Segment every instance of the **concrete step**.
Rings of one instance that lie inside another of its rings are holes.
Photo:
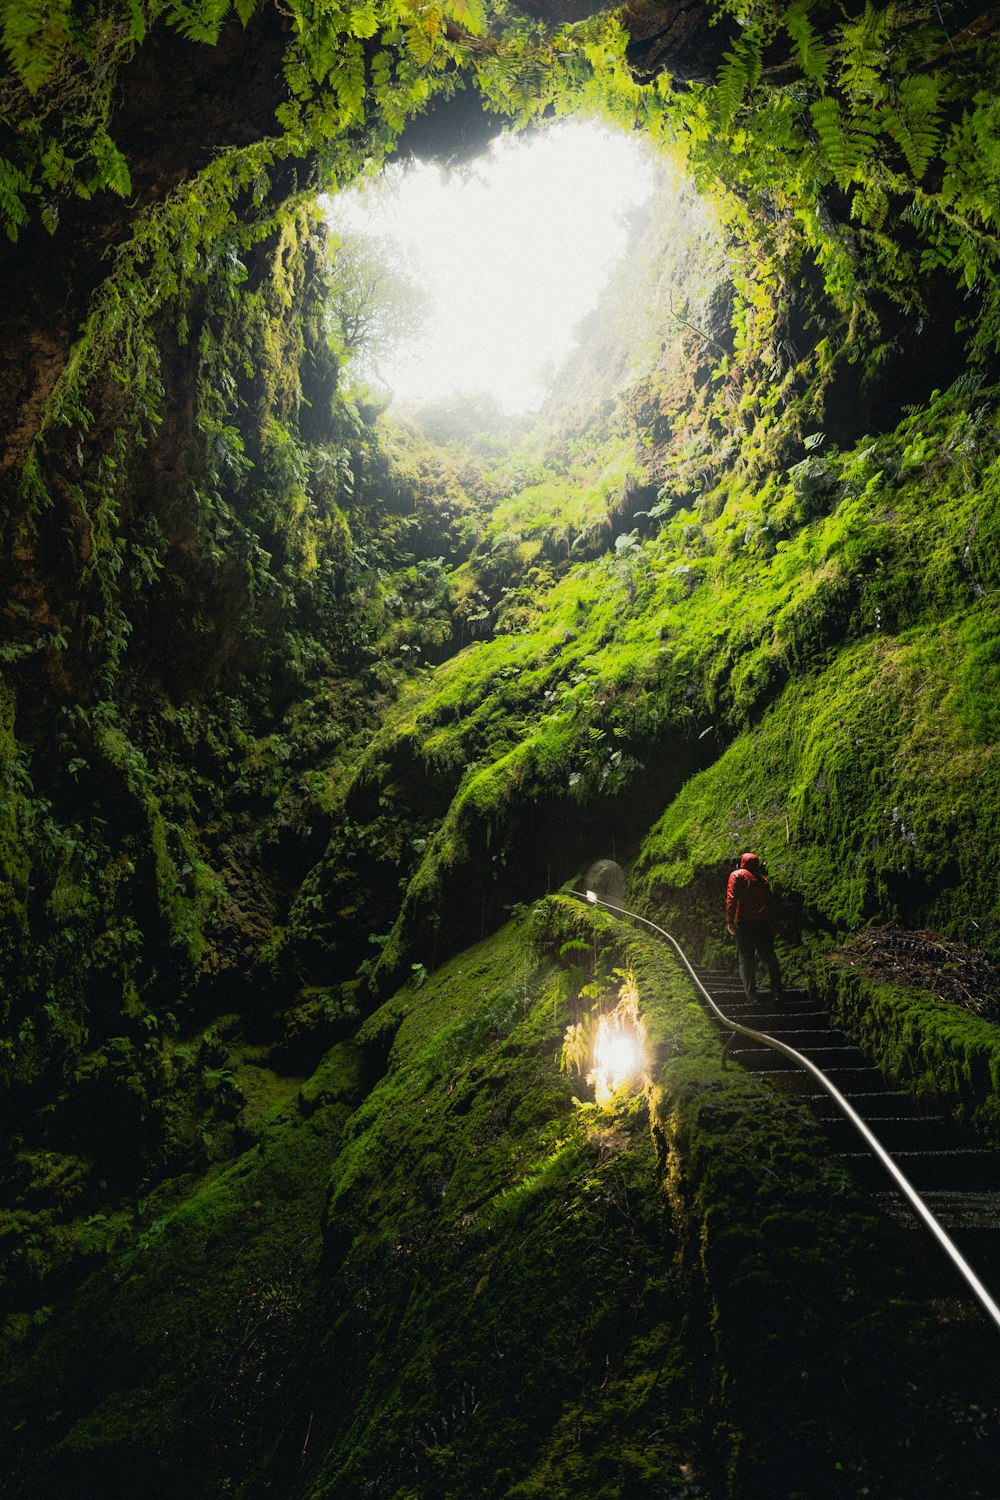
[[[851,1107],[867,1122],[904,1117],[914,1120],[926,1118],[915,1104],[886,1086],[866,1093],[854,1093],[850,1099]],[[825,1124],[845,1119],[838,1106],[830,1095],[824,1091],[811,1093],[807,1090],[796,1094],[799,1099],[808,1105]]]
[[[881,1073],[875,1068],[866,1065],[854,1067],[831,1067],[823,1069],[824,1075],[849,1101],[855,1096],[875,1092],[884,1082]],[[787,1077],[789,1091],[797,1096],[816,1092],[816,1082],[809,1073],[776,1054],[771,1055],[779,1061],[769,1067],[756,1069],[757,1075],[774,1080],[782,1080],[779,1086],[785,1087],[784,1081]]]
[[[701,978],[724,1014],[755,1031],[772,1035],[810,1060],[848,1101],[939,1220],[986,1285],[1000,1290],[1000,1154],[982,1145],[948,1121],[901,1094],[828,1019],[828,1015],[802,995],[785,997],[779,1005],[762,993],[755,1004],[748,1003],[732,973]],[[727,1056],[811,1109],[825,1131],[830,1146],[880,1208],[901,1226],[920,1283],[928,1298],[962,1296],[964,1286],[947,1256],[892,1183],[892,1177],[813,1075],[776,1050],[732,1032]]]
[[[947,1232],[956,1234],[963,1231],[986,1231],[992,1233],[1000,1232],[1000,1191],[981,1190],[977,1191],[931,1190],[921,1196]],[[882,1210],[904,1227],[920,1228],[921,1222],[906,1198],[897,1190],[877,1192],[875,1196]]]
[[[828,1021],[827,1013],[818,1007],[809,1005],[805,1002],[790,1004],[784,1003],[779,1007],[772,1006],[770,1002],[749,1003],[744,1000],[737,1002],[728,1002],[713,996],[723,1014],[732,1020],[759,1030],[767,1030],[771,1026],[782,1028],[793,1025],[802,1018],[806,1018],[807,1023],[826,1030]]]
[[[892,1154],[898,1151],[912,1152],[954,1149],[961,1149],[966,1143],[962,1137],[939,1118],[895,1114],[865,1121],[884,1148]],[[828,1138],[835,1150],[846,1152],[857,1150],[863,1139],[852,1122],[839,1113],[835,1116],[823,1121]]]
[[[772,1048],[745,1041],[743,1045],[736,1044],[728,1050],[730,1058],[738,1059],[753,1072],[796,1069],[802,1066],[794,1060]],[[832,1069],[853,1069],[868,1068],[867,1059],[855,1048],[848,1045],[814,1046],[807,1049],[796,1048],[826,1074]]]
[[[810,1055],[810,1048],[848,1047],[852,1045],[843,1034],[829,1029],[816,1026],[810,1027],[797,1024],[779,1028],[773,1025],[759,1029],[798,1051]]]
[[[1000,1191],[1000,1155],[986,1148],[971,1147],[963,1149],[927,1150],[897,1150],[890,1152],[891,1158],[911,1184],[921,1195],[929,1191]],[[878,1189],[885,1187],[887,1179],[885,1169],[867,1149],[862,1147],[855,1151],[843,1151],[838,1154],[851,1171],[868,1186]]]

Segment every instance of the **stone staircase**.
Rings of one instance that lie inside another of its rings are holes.
[[[1000,1154],[942,1116],[927,1112],[884,1077],[843,1033],[832,1027],[827,1013],[800,991],[787,991],[780,1004],[772,1004],[765,992],[754,1005],[748,1004],[737,976],[718,970],[698,970],[698,976],[723,1013],[737,1023],[774,1037],[812,1061],[847,1099],[921,1197],[992,1295],[1000,1301]],[[966,1284],[854,1126],[810,1073],[782,1054],[753,1039],[729,1032],[728,1057],[810,1107],[825,1129],[832,1149],[882,1212],[897,1225],[924,1295],[965,1299],[969,1294]]]

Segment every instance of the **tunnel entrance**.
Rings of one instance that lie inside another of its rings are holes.
[[[591,893],[600,900],[612,906],[623,907],[625,903],[626,887],[624,869],[612,859],[602,858],[593,863],[587,868],[581,883],[581,893],[589,896]]]

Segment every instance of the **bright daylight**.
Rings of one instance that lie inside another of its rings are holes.
[[[546,395],[546,378],[570,351],[575,325],[592,307],[626,244],[629,212],[640,206],[652,193],[652,157],[640,139],[577,120],[523,136],[499,138],[472,166],[449,173],[430,163],[391,170],[369,188],[344,192],[329,205],[334,229],[391,240],[430,302],[424,330],[378,362],[371,373],[401,400],[435,400],[457,391],[490,392],[509,413],[535,409]]]

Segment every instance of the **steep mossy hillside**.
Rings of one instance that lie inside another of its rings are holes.
[[[861,529],[842,532],[844,501],[814,533],[815,566],[798,577],[803,593],[773,612],[773,640],[746,672],[793,679],[707,770],[689,782],[648,837],[636,875],[658,906],[694,882],[733,848],[755,845],[778,877],[828,928],[844,931],[888,914],[911,926],[931,924],[996,951],[997,897],[984,873],[993,861],[997,744],[990,725],[996,693],[997,645],[994,583],[977,575],[989,554],[977,554],[977,529],[990,526],[987,497],[996,479],[943,499],[943,515],[930,515],[918,480],[907,537],[906,486],[894,486]],[[758,572],[757,595],[782,570],[780,545],[771,566]],[[910,569],[919,535],[920,571]],[[812,671],[795,672],[795,657]]]
[[[449,497],[408,472],[395,477],[372,420],[339,390],[343,355],[331,309],[336,273],[325,229],[312,209],[296,208],[269,225],[235,228],[226,251],[176,286],[170,317],[141,306],[118,365],[107,366],[108,310],[95,315],[64,393],[66,422],[40,434],[25,474],[27,506],[5,516],[8,629],[3,648],[2,1029],[0,1060],[9,1120],[1,1155],[6,1192],[3,1281],[7,1308],[38,1306],[77,1275],[66,1267],[116,1233],[104,1227],[162,1176],[230,1156],[269,1099],[353,1023],[351,999],[321,991],[277,999],[267,981],[266,954],[301,882],[330,839],[330,779],[356,756],[405,676],[453,636],[443,564],[460,565],[479,536],[479,501],[464,490]],[[349,978],[370,949],[367,924],[342,972]],[[415,856],[397,830],[401,868]],[[382,900],[390,922],[397,874]],[[432,555],[416,556],[415,533]]]
[[[998,430],[991,388],[971,378],[887,431],[841,447],[789,432],[795,463],[760,474],[760,443],[743,454],[714,397],[683,404],[705,375],[705,338],[674,329],[674,396],[688,426],[652,425],[629,366],[587,437],[551,407],[538,433],[514,446],[440,444],[384,422],[340,392],[339,352],[323,317],[331,268],[322,233],[304,213],[221,267],[164,347],[156,442],[127,444],[114,540],[71,609],[97,625],[80,637],[35,637],[37,601],[9,650],[8,989],[12,1130],[5,1164],[8,1328],[33,1392],[54,1384],[35,1339],[88,1343],[126,1258],[161,1224],[260,1223],[259,1261],[282,1275],[219,1287],[220,1325],[199,1301],[191,1325],[238,1346],[256,1296],[267,1305],[267,1392],[286,1381],[302,1400],[245,1415],[243,1356],[228,1353],[234,1390],[218,1397],[179,1379],[173,1351],[140,1397],[109,1388],[106,1408],[126,1411],[112,1440],[102,1416],[85,1417],[23,1482],[40,1495],[84,1463],[169,1489],[234,1465],[249,1488],[291,1461],[293,1423],[307,1404],[325,1484],[349,1494],[373,1468],[386,1494],[406,1483],[407,1452],[449,1446],[419,1395],[425,1334],[415,1325],[414,1371],[403,1386],[367,1324],[346,1323],[345,1342],[373,1349],[370,1366],[306,1343],[321,1382],[352,1379],[345,1431],[322,1425],[295,1365],[315,1262],[285,1255],[284,1230],[301,1223],[301,1255],[316,1254],[318,1167],[288,1166],[304,1217],[268,1219],[280,1189],[251,1175],[237,1213],[226,1196],[256,1158],[299,1148],[285,1128],[305,1075],[363,1061],[335,1091],[329,1150],[349,1105],[379,1111],[382,1021],[363,1018],[409,975],[404,1001],[423,1006],[428,971],[499,926],[511,907],[562,884],[597,850],[632,858],[652,911],[680,912],[690,934],[719,945],[721,873],[740,843],[755,842],[801,907],[810,942],[889,915],[967,934],[970,911],[992,947],[995,917],[979,904],[991,783]],[[771,1429],[705,1311],[693,1317],[691,1283],[682,1277],[661,1333],[681,1364],[698,1359],[731,1397],[684,1394],[669,1423],[689,1436],[648,1465],[611,1459],[610,1495],[675,1462],[738,1494],[787,1461],[767,1451]],[[881,1032],[896,1072],[991,1130],[992,1055],[953,1024],[932,1028],[915,1064],[903,1007]],[[354,1191],[378,1241],[397,1242],[404,1201],[439,1147],[418,1134],[406,1175],[368,1202],[351,1175],[362,1146],[345,1153],[324,1264],[343,1254],[357,1293],[372,1269],[355,1245]],[[567,1484],[574,1467],[549,1406],[550,1436],[516,1434],[520,1467],[447,1455],[413,1484],[475,1487]],[[724,1141],[680,1133],[683,1160],[705,1153],[704,1201],[673,1210],[689,1228],[723,1196]],[[156,1271],[160,1312],[126,1309],[105,1335],[127,1364],[132,1322],[166,1326],[174,1262]],[[381,1417],[387,1399],[425,1414],[434,1438],[399,1416],[398,1469],[384,1469]],[[447,1348],[459,1338],[428,1269],[414,1295]],[[848,1440],[819,1433],[812,1410],[802,1413],[802,1464]],[[194,1433],[181,1479],[159,1436],[166,1421]],[[199,1427],[205,1402],[232,1406],[221,1454]],[[95,386],[94,453],[116,417],[112,388]],[[183,1234],[178,1242],[204,1273],[188,1289],[214,1288],[210,1233],[196,1254]],[[448,1386],[440,1405],[450,1425],[469,1392]],[[704,308],[726,307],[725,266],[714,250],[718,292]],[[742,1276],[724,1257],[710,1297]],[[468,1245],[459,1231],[448,1275],[461,1276]],[[783,1392],[783,1368],[770,1367],[760,1392]],[[709,1065],[685,1042],[693,1079]],[[37,1393],[24,1431],[49,1407]],[[46,704],[63,728],[46,741]],[[706,462],[713,431],[729,448]],[[514,1388],[498,1386],[496,1420]],[[570,1359],[558,1343],[546,1372]]]
[[[429,964],[500,916],[503,905],[568,877],[594,847],[634,853],[657,807],[669,806],[643,854],[642,870],[655,900],[724,863],[741,844],[753,842],[818,925],[833,933],[887,916],[927,923],[995,947],[996,901],[980,880],[990,855],[996,781],[992,711],[998,436],[989,391],[970,408],[965,393],[944,396],[883,438],[866,438],[849,451],[824,448],[761,485],[733,476],[691,506],[675,502],[668,482],[648,516],[587,564],[568,565],[503,629],[410,684],[342,785],[346,808],[436,806],[445,814],[428,839],[375,973],[392,977],[405,962]],[[332,908],[349,862],[340,839],[307,880],[302,900]]]
[[[287,1102],[270,1111],[257,1146],[192,1188],[164,1190],[143,1206],[139,1229],[80,1290],[72,1305],[26,1335],[6,1398],[5,1470],[19,1494],[282,1494],[288,1496],[571,1496],[583,1485],[605,1497],[858,1493],[984,1494],[976,1474],[990,1440],[966,1420],[969,1370],[935,1386],[946,1347],[904,1307],[880,1312],[868,1265],[876,1230],[818,1146],[816,1128],[798,1108],[722,1063],[721,1045],[672,957],[651,941],[564,898],[548,901],[380,1008]],[[651,1047],[646,1087],[600,1108],[558,1062],[564,1026],[612,1000],[627,971],[639,995]],[[921,1377],[904,1388],[892,1375],[911,1340],[921,1340]]]

